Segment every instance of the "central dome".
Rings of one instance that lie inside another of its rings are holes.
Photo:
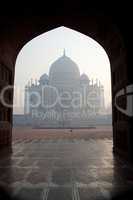
[[[76,63],[70,59],[70,58],[65,55],[65,51],[64,54],[64,55],[55,61],[51,66],[49,74],[49,80],[51,85],[62,84],[64,83],[69,84],[78,83],[76,82],[80,80],[80,74],[79,69]]]

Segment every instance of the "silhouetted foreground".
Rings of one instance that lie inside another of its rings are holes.
[[[12,198],[10,193],[4,186],[0,186],[0,200],[13,200],[13,198]]]
[[[118,194],[113,197],[112,200],[133,200],[133,190],[131,189],[126,191],[125,191]]]
[[[133,198],[133,190],[131,189],[129,190],[127,190],[117,194],[112,197],[111,197],[106,200],[132,200]],[[23,200],[27,200],[27,197],[26,199],[20,198],[22,197],[12,197],[12,195],[10,193],[5,187],[1,186],[0,187],[0,200],[20,200],[24,199]],[[101,198],[102,197],[98,198],[93,198],[96,200],[105,200],[105,198]],[[64,200],[62,199],[57,199],[60,200]],[[90,199],[89,195],[88,198],[89,199]],[[28,199],[31,200],[33,199]]]

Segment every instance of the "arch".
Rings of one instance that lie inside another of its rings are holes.
[[[60,92],[62,90],[61,88],[63,84],[69,85],[71,91],[77,89],[82,85],[87,84],[91,91],[91,89],[93,84],[99,84],[97,85],[101,87],[103,84],[105,93],[103,102],[103,106],[105,109],[100,110],[105,114],[106,107],[111,101],[111,96],[110,65],[109,60],[107,55],[105,51],[101,45],[91,38],[74,30],[62,26],[49,31],[42,34],[36,37],[27,43],[21,50],[18,55],[15,68],[15,88],[21,85],[23,87],[18,99],[18,95],[15,91],[14,99],[16,103],[19,98],[24,99],[24,93],[23,89],[27,83],[26,89],[33,84],[37,85],[37,79],[41,76],[38,84],[41,82],[45,84],[47,82],[48,85],[56,86],[60,88]],[[14,102],[14,107],[18,106],[14,110],[14,114],[22,114],[26,103],[22,102],[15,106]],[[44,125],[50,128],[51,127],[48,122]],[[90,123],[88,119],[88,123],[86,120],[86,126]],[[102,85],[100,86],[100,83],[97,78],[100,80]],[[87,74],[84,74],[80,77],[83,72]],[[44,72],[48,74],[42,75]],[[93,80],[89,80],[89,77],[93,79]],[[74,123],[78,124],[78,120]],[[25,102],[27,102],[26,97],[25,98]],[[83,99],[79,101],[81,103]],[[65,124],[71,124],[70,122]],[[32,77],[31,80],[28,79]],[[26,70],[26,75],[25,72],[25,68]],[[36,77],[35,80],[33,77]],[[96,80],[94,80],[94,76]],[[99,91],[99,87],[97,88]],[[85,121],[84,124],[85,127]]]
[[[1,33],[0,40],[1,44],[0,51],[0,59],[1,65],[3,69],[7,68],[9,70],[10,78],[4,83],[2,87],[7,83],[14,84],[14,69],[17,56],[22,47],[29,41],[39,35],[50,30],[63,25],[77,31],[82,33],[92,38],[98,42],[105,50],[108,54],[111,65],[112,99],[113,121],[113,150],[121,155],[132,158],[133,156],[133,152],[132,145],[133,139],[129,141],[130,136],[131,134],[132,126],[129,122],[129,117],[118,111],[115,105],[115,98],[116,94],[120,89],[124,88],[132,82],[129,79],[128,73],[127,54],[126,49],[121,35],[117,28],[107,16],[78,16],[72,16],[74,17],[68,16],[30,17],[26,21],[22,19],[20,24],[19,20],[14,22],[14,20],[10,18],[10,22],[5,20],[6,25],[3,29]],[[11,143],[11,130],[6,130],[6,140],[2,134],[4,134],[4,129],[0,136],[0,143],[9,146]],[[11,108],[8,112],[10,117],[8,121],[11,123],[12,119],[11,118],[12,111]],[[12,102],[13,98],[13,94],[10,100]]]

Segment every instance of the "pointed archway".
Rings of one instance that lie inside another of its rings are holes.
[[[130,86],[132,83],[129,73],[130,72],[129,67],[127,61],[127,54],[122,37],[120,33],[107,17],[100,16],[88,17],[72,17],[72,18],[68,16],[64,17],[52,17],[38,18],[34,19],[29,17],[26,23],[23,21],[20,25],[19,21],[14,23],[12,18],[9,23],[12,24],[12,28],[4,29],[1,32],[0,40],[1,42],[1,70],[5,72],[7,68],[7,74],[11,77],[1,83],[1,89],[8,83],[14,84],[14,69],[17,55],[20,50],[28,41],[37,36],[58,26],[62,25],[62,21],[64,24],[64,26],[69,27],[91,37],[102,45],[109,57],[111,64],[112,95],[113,122],[113,133],[114,151],[122,155],[131,159],[133,158],[132,141],[133,143],[132,134],[132,116],[130,116],[126,113],[121,112],[115,105],[116,95],[121,89],[125,89],[127,87],[127,91],[132,91]],[[1,126],[0,142],[2,146],[3,145],[9,146],[11,143],[11,130],[5,126],[8,129],[6,130]],[[6,118],[4,117],[1,123],[3,125],[5,121],[12,123],[11,115],[12,113],[12,109],[7,111],[4,107],[2,113],[5,113],[10,117]],[[124,106],[126,100],[120,100],[122,105]],[[8,21],[5,20],[5,26],[8,27]],[[13,94],[10,97],[10,102],[12,102]],[[126,99],[126,95],[126,94],[122,96]]]

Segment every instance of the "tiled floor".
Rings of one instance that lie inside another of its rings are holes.
[[[113,157],[112,150],[112,141],[108,139],[98,140],[91,139],[86,141],[84,140],[51,140],[35,139],[33,140],[21,140],[13,142],[13,152],[11,156],[5,157],[0,161],[0,183],[9,189],[11,195],[16,198],[22,200],[77,200],[110,199],[115,194],[120,191],[122,191],[133,186],[133,171],[117,159]]]

